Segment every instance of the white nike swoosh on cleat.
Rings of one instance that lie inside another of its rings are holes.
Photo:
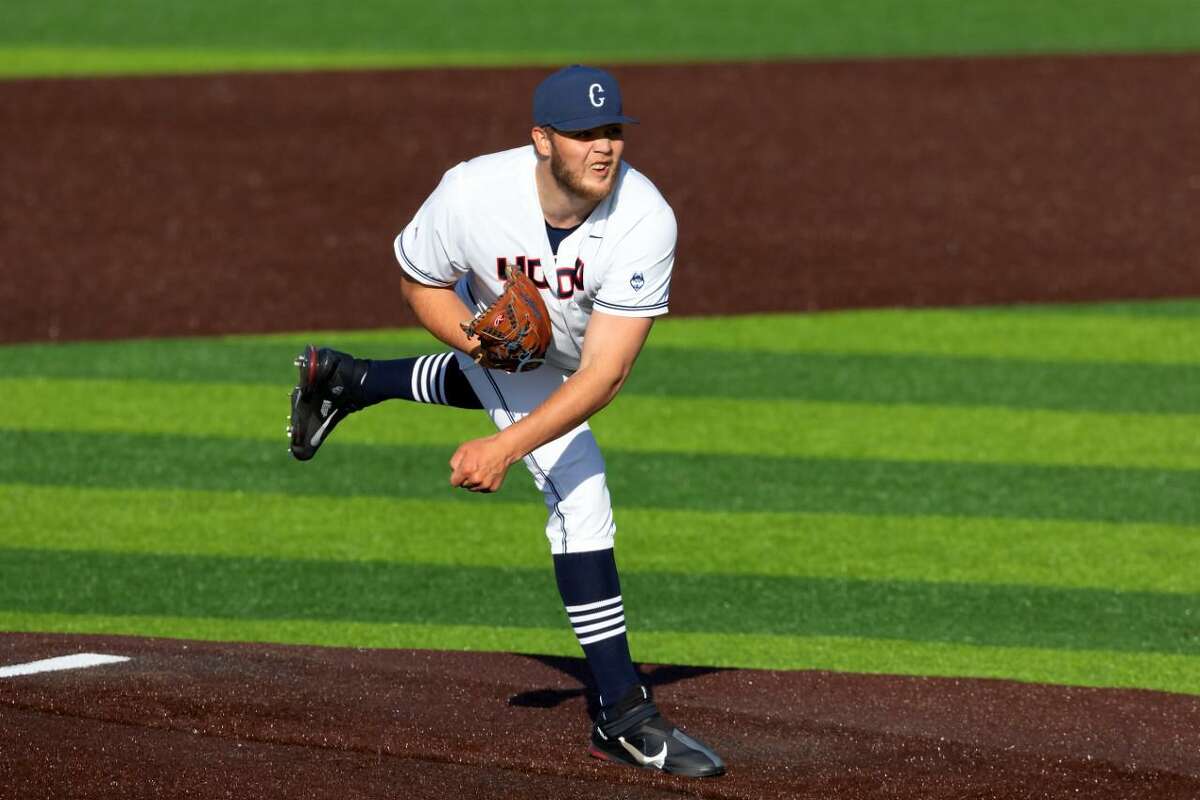
[[[652,757],[646,756],[635,747],[629,744],[622,736],[617,739],[622,746],[626,750],[643,766],[652,766],[662,770],[664,767],[668,749],[665,741],[661,752]]]
[[[330,425],[336,417],[336,412],[329,415],[318,429],[312,436],[310,440],[310,446],[317,447],[320,443],[323,437],[325,431]]]

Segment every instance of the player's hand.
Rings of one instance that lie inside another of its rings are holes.
[[[449,462],[452,472],[450,479],[451,485],[477,492],[493,492],[499,490],[504,480],[507,470],[518,457],[510,453],[500,438],[500,433],[466,442],[459,446]]]

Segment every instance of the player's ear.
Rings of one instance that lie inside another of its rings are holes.
[[[531,137],[535,150],[539,157],[544,158],[549,158],[551,153],[550,130],[535,125],[531,130]]]

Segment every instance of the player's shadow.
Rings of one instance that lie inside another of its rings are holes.
[[[509,698],[508,703],[513,706],[539,708],[552,708],[580,696],[586,696],[589,715],[594,719],[600,708],[598,694],[591,685],[591,675],[585,659],[577,658],[522,654],[526,657],[558,670],[579,682],[580,687],[568,689],[535,689],[519,693]],[[652,697],[656,687],[669,685],[681,681],[727,670],[727,668],[672,665],[651,666],[636,664],[635,668],[643,685],[649,689]]]

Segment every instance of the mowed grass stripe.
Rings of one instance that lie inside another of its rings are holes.
[[[0,45],[0,77],[12,78],[51,76],[118,76],[122,75],[300,70],[332,70],[380,68],[420,68],[444,66],[509,67],[516,65],[559,65],[580,60],[574,50],[545,50],[532,55],[507,49],[489,52],[468,52],[461,48],[452,50],[433,50],[426,48],[400,51],[354,48],[332,51],[299,47],[256,49],[242,47],[161,47]],[[645,53],[642,61],[651,60],[654,53]]]
[[[655,326],[651,339],[657,346],[684,349],[765,352],[793,355],[803,353],[937,356],[1056,362],[1200,364],[1200,330],[1190,318],[1175,318],[1174,314],[1128,313],[1131,308],[1180,310],[1176,301],[1123,303],[1124,314],[1114,314],[1112,305],[1097,304],[1098,313],[1089,314],[1090,304],[1013,306],[951,309],[893,309],[842,311],[805,314],[757,314],[708,318],[677,318]]]
[[[1125,300],[1064,304],[1043,304],[1001,307],[1008,312],[1019,312],[1029,310],[1035,313],[1048,313],[1087,316],[1108,315],[1127,317],[1148,317],[1171,318],[1182,320],[1200,318],[1200,299],[1188,298],[1162,298],[1151,301],[1141,300]]]
[[[1200,523],[1200,471],[1089,467],[1059,467],[641,452],[617,451],[607,453],[609,483],[617,507],[728,511],[822,512],[888,515],[921,515],[1149,522],[1189,525]],[[436,446],[381,446],[347,443],[323,448],[313,463],[296,463],[286,453],[286,445],[247,440],[122,434],[8,431],[3,437],[17,457],[0,461],[0,483],[118,488],[173,488],[324,495],[449,499],[453,502],[486,502],[492,498],[449,489],[447,463],[453,448]],[[540,497],[517,466],[498,496],[506,498]]]
[[[928,517],[707,512],[618,508],[617,556],[623,572],[730,574],[933,582],[1018,584],[1132,591],[1200,593],[1200,527]],[[549,548],[542,533],[546,513],[538,502],[451,503],[444,501],[350,497],[331,507],[328,498],[232,492],[117,490],[3,486],[0,499],[10,511],[0,522],[0,547],[161,554],[540,568],[549,564]],[[330,535],[330,513],[349,522]]]
[[[629,636],[635,660],[651,664],[686,664],[698,666],[794,670],[807,669],[927,676],[994,678],[1085,686],[1138,688],[1200,694],[1200,661],[1195,656],[1092,650],[1063,650],[845,637],[645,631],[632,622]],[[544,628],[468,625],[427,625],[395,622],[375,623],[297,619],[248,620],[168,616],[26,613],[0,612],[0,630],[19,632],[48,632],[150,636],[221,641],[246,641],[350,647],[411,648],[512,652],[579,658],[579,647],[566,624]]]
[[[652,344],[642,354],[621,395],[774,399],[816,402],[892,405],[980,406],[1118,413],[1200,413],[1200,365],[1047,362],[935,356],[807,353],[784,355],[755,351],[711,351],[673,348]],[[303,344],[237,344],[217,340],[166,342],[148,349],[144,343],[13,346],[0,348],[0,373],[9,381],[44,378],[263,385],[270,385],[279,393],[273,404],[286,406],[286,397],[297,376],[291,361]],[[364,357],[396,357],[444,350],[439,347],[388,347],[382,340],[336,341],[337,345]]]
[[[0,346],[0,365],[6,377],[47,377],[266,384],[288,387],[296,383],[297,371],[292,362],[308,343],[335,346],[365,358],[387,358],[446,351],[447,347],[420,329],[396,329],[385,331],[331,332],[301,332],[269,335],[126,340],[86,342],[13,344]]]
[[[565,621],[549,563],[542,569],[473,566],[160,555],[82,551],[0,549],[0,610],[35,613],[219,617],[243,619],[292,619],[552,627]],[[1200,655],[1200,596],[1091,589],[732,575],[691,575],[631,571],[621,581],[626,607],[643,630],[819,636],[839,636],[1064,649],[1091,649]]]
[[[361,2],[344,7],[312,2],[260,6],[237,0],[192,4],[126,0],[112,8],[71,0],[48,3],[17,2],[0,12],[0,74],[176,71],[190,69],[317,68],[354,62],[422,65],[557,64],[579,60],[606,63],[814,57],[876,57],[989,54],[1189,50],[1198,47],[1200,16],[1194,6],[1181,0],[1142,0],[1134,6],[1103,0],[977,0],[963,5],[942,0],[912,0],[899,8],[892,0],[861,0],[850,8],[817,0],[755,0],[730,13],[727,5],[713,2],[615,2],[593,10],[584,5],[572,11],[572,25],[579,30],[605,30],[605,36],[573,41],[570,53],[559,52],[553,24],[560,7],[542,0],[528,0],[496,15],[494,5],[480,0],[458,0],[449,9],[437,4]],[[63,48],[61,60],[47,55],[31,64],[25,47]],[[88,54],[111,51],[108,61],[68,58],[78,48]],[[212,63],[195,64],[195,54],[211,53]]]
[[[592,423],[604,448],[821,458],[1095,466],[1116,466],[1179,469],[1200,469],[1200,415],[1115,414],[976,407],[848,404],[716,398],[649,398],[635,395],[620,398]]]
[[[924,406],[876,406],[719,398],[651,397],[622,396],[593,422],[605,450],[688,452],[927,461],[1153,467],[1171,469],[1200,469],[1200,415],[1140,415]],[[0,391],[11,404],[0,428],[145,433],[268,439],[282,443],[287,411],[285,392],[262,386],[42,379],[0,379]],[[335,433],[338,442],[456,446],[459,442],[494,432],[490,422],[483,413],[391,401],[350,418]]]
[[[895,405],[978,406],[1119,413],[1200,413],[1200,366],[1186,365],[1030,361],[938,356],[806,353],[785,355],[753,351],[702,351],[694,349],[673,349],[659,344],[643,352],[622,393],[664,396],[700,396],[802,400],[820,402]]]
[[[1192,322],[1200,308],[1198,301],[1163,300],[1137,302],[930,309],[878,309],[801,313],[770,313],[705,317],[667,317],[657,320],[649,341],[651,347],[796,355],[807,353],[834,355],[898,355],[1062,362],[1182,364],[1200,364],[1200,333]],[[38,343],[8,346],[45,358],[80,347],[98,356],[118,349],[126,361],[132,357],[162,372],[218,367],[193,356],[194,363],[180,363],[185,351],[214,343],[241,348],[246,358],[263,349],[285,358],[310,341],[352,349],[370,357],[384,357],[397,351],[444,349],[433,337],[417,327],[374,331],[296,331],[291,333],[216,337],[155,339],[112,342]],[[109,363],[93,358],[91,366],[103,370]]]
[[[1159,300],[922,309],[871,309],[798,313],[769,313],[700,317],[665,317],[657,320],[650,341],[667,347],[797,354],[810,352],[972,357],[1043,361],[1082,361],[1123,363],[1200,364],[1200,333],[1190,321],[1200,314],[1200,299],[1167,299]],[[417,327],[385,330],[304,331],[219,337],[148,339],[116,343],[58,343],[22,346],[53,350],[121,344],[142,348],[150,360],[159,348],[216,341],[251,348],[272,345],[290,352],[311,339],[348,344],[365,351],[378,344],[389,348],[440,346],[433,337]]]

